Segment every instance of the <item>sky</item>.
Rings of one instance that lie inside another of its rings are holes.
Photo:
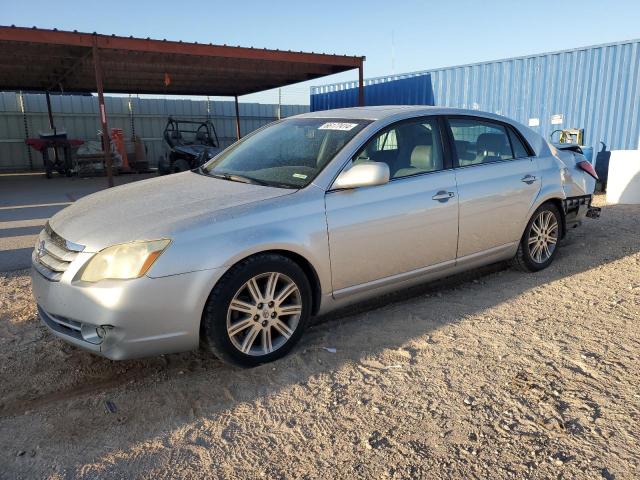
[[[113,0],[99,2],[91,0],[26,1],[0,0],[0,24],[38,27],[174,40],[366,56],[365,77],[374,77],[477,62],[616,41],[640,38],[640,0],[537,0],[533,1],[507,0],[422,0],[351,0],[311,2],[299,0],[239,1]],[[356,70],[282,88],[282,103],[309,103],[309,86],[356,80]],[[241,97],[241,101],[278,102],[278,91],[267,92]]]

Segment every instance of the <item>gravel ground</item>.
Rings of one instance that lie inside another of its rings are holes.
[[[569,235],[552,267],[536,274],[524,274],[499,265],[448,280],[444,285],[422,287],[317,320],[291,355],[275,363],[248,370],[229,368],[203,352],[169,355],[140,361],[110,362],[57,341],[36,319],[27,270],[0,275],[0,478],[256,478],[527,478],[628,479],[640,477],[640,240],[640,206],[606,206],[601,220],[590,220]]]

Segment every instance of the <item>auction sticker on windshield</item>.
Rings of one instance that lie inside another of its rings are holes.
[[[352,123],[332,122],[328,122],[317,128],[323,130],[332,130],[349,131],[359,125],[358,124]]]

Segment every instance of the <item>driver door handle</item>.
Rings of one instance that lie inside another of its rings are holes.
[[[536,181],[536,176],[530,175],[526,175],[520,180],[523,182],[529,184],[531,184]]]
[[[445,202],[454,197],[456,193],[448,191],[441,190],[443,191],[438,191],[433,197],[432,195],[432,199],[436,201]]]

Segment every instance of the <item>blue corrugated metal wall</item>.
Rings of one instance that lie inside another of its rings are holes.
[[[560,128],[585,128],[586,145],[597,147],[601,140],[611,149],[640,149],[640,40],[627,41],[528,56],[391,76],[367,80],[365,84],[380,83],[427,74],[431,75],[436,105],[489,111],[509,117],[528,125],[538,119],[540,125],[531,127],[547,139],[553,130]],[[356,82],[312,88],[312,94],[354,87]],[[552,124],[552,117],[560,115],[562,116],[562,124]]]
[[[430,74],[399,79],[394,81],[374,82],[368,82],[364,89],[365,105],[369,106],[378,105],[434,105],[434,97]],[[338,89],[328,89],[321,91],[323,87],[318,87],[319,91],[311,95],[311,111],[358,106],[358,90],[357,86]]]

